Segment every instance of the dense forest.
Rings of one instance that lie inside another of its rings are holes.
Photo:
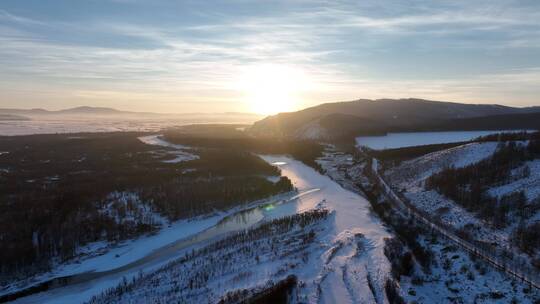
[[[79,248],[87,243],[102,240],[115,242],[158,230],[164,219],[174,220],[224,209],[279,193],[293,190],[290,181],[284,178],[274,183],[265,177],[279,175],[279,170],[249,152],[219,147],[193,150],[200,159],[178,163],[165,163],[171,156],[167,148],[143,144],[138,139],[139,133],[104,133],[99,134],[43,135],[8,137],[0,137],[0,249],[0,282],[5,282],[50,268],[52,263],[69,259],[75,256]]]
[[[321,171],[320,165],[316,161],[317,158],[321,157],[324,147],[315,141],[303,140],[298,141],[294,140],[271,138],[259,138],[253,137],[238,129],[233,126],[219,125],[205,125],[201,126],[188,126],[170,130],[163,135],[168,141],[189,146],[211,148],[226,148],[239,151],[245,151],[260,154],[280,154],[289,155],[311,167]]]
[[[523,190],[515,192],[499,197],[494,197],[488,194],[487,190],[491,187],[497,186],[509,182],[511,178],[524,178],[530,175],[530,170],[528,166],[524,166],[525,162],[540,158],[540,140],[536,139],[539,133],[531,134],[529,141],[518,143],[513,141],[500,143],[495,153],[490,157],[477,163],[461,168],[450,167],[430,177],[426,182],[426,188],[435,190],[458,203],[467,209],[478,214],[478,216],[492,223],[495,227],[503,228],[516,221],[523,223],[513,232],[513,241],[524,251],[532,254],[539,248],[540,236],[537,232],[537,224],[526,225],[526,221],[540,209],[540,200],[528,201]]]

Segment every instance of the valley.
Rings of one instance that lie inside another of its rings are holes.
[[[0,137],[0,180],[6,185],[0,234],[5,246],[0,302],[23,303],[86,303],[169,302],[234,303],[276,297],[287,303],[534,303],[540,299],[538,287],[538,218],[539,180],[537,175],[538,133],[532,130],[394,133],[379,137],[337,138],[321,140],[253,136],[252,130],[235,125],[205,124],[167,128],[158,133],[143,132],[83,133]],[[22,216],[31,216],[32,226],[23,226]],[[61,217],[69,221],[47,221]]]
[[[372,0],[271,0],[267,1],[117,0],[0,0],[0,303],[32,304],[540,304],[540,0],[428,1]]]

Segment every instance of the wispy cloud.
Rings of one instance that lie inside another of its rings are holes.
[[[0,7],[0,64],[2,68],[0,86],[7,90],[0,102],[39,100],[27,88],[35,87],[36,96],[43,87],[72,98],[118,100],[130,97],[142,104],[156,98],[166,100],[168,104],[206,100],[225,103],[228,108],[242,93],[235,90],[234,80],[245,67],[263,63],[273,63],[293,66],[306,72],[315,84],[313,91],[305,93],[304,103],[364,97],[394,97],[413,96],[471,101],[499,101],[498,96],[505,96],[504,101],[522,104],[536,102],[533,95],[540,96],[539,59],[536,55],[540,47],[540,4],[506,0],[486,1],[396,1],[288,1],[269,7],[242,1],[192,4],[197,6],[195,10],[183,3],[160,2],[163,18],[148,16],[144,11],[151,11],[155,3],[121,0],[122,10],[133,9],[137,14],[120,14],[114,18],[81,9],[77,19],[44,9],[38,14],[21,4],[14,13],[13,7]]]
[[[7,22],[11,22],[19,24],[28,25],[41,25],[45,23],[37,21],[36,20],[16,15],[10,13],[4,10],[0,9],[0,21]]]

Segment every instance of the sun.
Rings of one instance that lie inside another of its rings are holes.
[[[301,93],[305,90],[309,83],[307,77],[301,69],[295,68],[290,66],[274,64],[262,64],[247,67],[238,79],[238,86],[243,95],[248,108],[252,112],[269,115],[289,111],[296,109],[301,97]]]

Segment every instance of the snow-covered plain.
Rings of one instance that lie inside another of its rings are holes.
[[[389,133],[383,136],[364,136],[356,138],[357,146],[366,146],[372,149],[377,150],[399,148],[425,145],[451,143],[469,141],[475,138],[482,136],[504,132],[522,132],[523,130],[507,131],[460,131],[438,132],[415,132],[393,133]]]
[[[236,124],[250,124],[263,117],[253,114],[236,114],[202,113],[198,114],[194,114],[148,115],[92,115],[26,115],[30,120],[22,120],[0,121],[0,136],[12,136],[38,134],[57,134],[91,132],[119,132],[132,131],[157,132],[163,129],[168,128],[192,124],[213,123]]]

